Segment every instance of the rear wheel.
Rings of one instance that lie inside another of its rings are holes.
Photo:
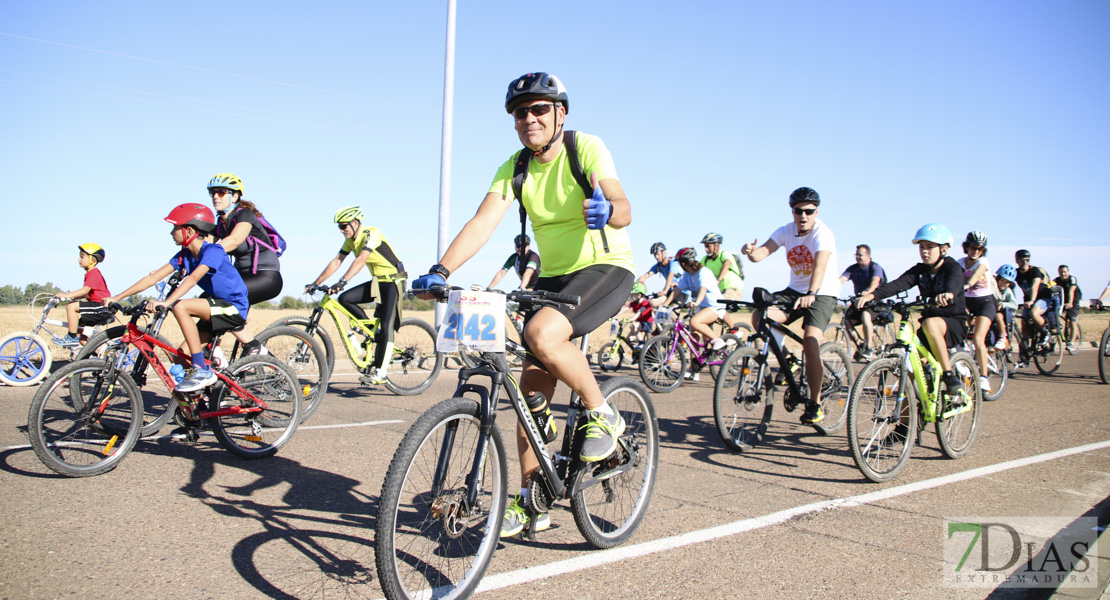
[[[308,419],[319,407],[325,395],[330,377],[330,372],[327,367],[326,353],[315,338],[307,333],[304,329],[293,326],[271,326],[256,335],[255,339],[262,343],[270,355],[285,363],[296,373],[302,396],[301,421]]]
[[[300,420],[302,394],[296,373],[284,363],[270,356],[248,356],[238,360],[224,369],[224,374],[254,397],[242,397],[220,382],[213,387],[208,411],[235,411],[232,413],[207,418],[220,445],[236,456],[248,459],[270,457],[290,440]]]
[[[918,424],[918,413],[912,378],[902,378],[900,356],[871,361],[856,379],[849,397],[847,421],[849,445],[856,465],[869,480],[879,482],[891,480],[903,470],[909,459],[917,436]]]
[[[52,358],[51,350],[45,341],[41,338],[28,332],[9,334],[0,340],[0,381],[11,386],[29,386],[39,382],[49,374]]]
[[[608,372],[612,372],[618,370],[623,362],[624,358],[624,350],[622,345],[619,341],[615,340],[606,344],[598,351],[596,359],[598,367],[603,371]]]
[[[754,348],[746,347],[734,351],[722,366],[721,371],[715,383],[713,400],[715,425],[724,444],[734,451],[743,452],[762,442],[767,430],[774,408],[768,397],[771,392],[763,388],[760,378],[760,356]],[[764,378],[768,375],[764,366]]]
[[[417,318],[404,318],[394,336],[394,345],[387,369],[387,377],[386,388],[399,395],[413,395],[421,393],[433,383],[443,365],[443,354],[436,351],[436,336],[434,328],[426,322]]]
[[[944,454],[951,459],[957,459],[967,455],[974,443],[977,436],[981,410],[981,396],[979,386],[979,372],[971,356],[964,352],[958,352],[951,357],[953,372],[960,381],[960,389],[957,398],[945,393],[939,394],[944,398],[935,427],[938,441]]]
[[[325,353],[326,361],[329,374],[334,373],[335,356],[333,343],[329,333],[322,325],[318,325],[313,333],[313,335]],[[311,322],[311,318],[300,316],[287,316],[279,319],[270,324],[266,329],[282,326],[291,326],[307,330]]]
[[[1039,372],[1044,375],[1052,375],[1057,371],[1061,363],[1064,352],[1064,344],[1061,343],[1059,336],[1048,335],[1045,341],[1033,349],[1033,360]]]
[[[852,381],[852,367],[847,352],[836,343],[825,343],[820,348],[820,357],[823,375],[820,396],[820,400],[824,417],[821,421],[813,425],[816,430],[825,435],[833,434],[843,428],[846,418],[848,397],[850,393]]]
[[[660,393],[667,393],[674,390],[681,384],[688,365],[686,354],[680,344],[676,344],[672,334],[664,334],[650,339],[645,343],[640,359],[639,370],[643,382],[653,391]]]
[[[178,405],[170,389],[156,371],[133,345],[122,349],[120,340],[126,332],[126,326],[115,326],[100,332],[90,338],[77,356],[77,361],[90,358],[107,359],[111,351],[118,348],[127,352],[123,365],[123,372],[127,373],[141,392],[143,408],[142,437],[154,436],[173,416]],[[160,347],[152,344],[154,352],[168,369],[172,363],[172,359],[169,353]],[[175,346],[169,340],[156,333],[146,333],[150,336],[170,347]],[[137,360],[140,366],[136,366]]]
[[[1065,345],[1066,350],[1069,355],[1077,355],[1082,346],[1083,334],[1082,329],[1078,321],[1067,320],[1061,334],[1062,341]]]
[[[1110,384],[1110,346],[1110,328],[1107,328],[1104,332],[1101,339],[1098,350],[1099,358],[1098,360],[1099,372],[1102,383],[1106,384]]]

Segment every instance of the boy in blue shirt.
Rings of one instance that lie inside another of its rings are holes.
[[[171,310],[178,322],[194,367],[175,387],[176,392],[192,392],[217,382],[217,377],[204,360],[203,347],[212,335],[242,328],[245,324],[249,306],[246,287],[240,275],[222,247],[204,240],[216,229],[215,216],[206,205],[187,203],[174,208],[164,220],[174,226],[171,232],[173,239],[182,249],[169,262],[138,281],[118,296],[105,298],[103,302],[106,306],[147,289],[177,270],[181,270],[187,275],[174,292],[163,302],[151,302],[147,308],[152,312],[160,307]],[[180,299],[198,284],[206,294],[200,298]]]

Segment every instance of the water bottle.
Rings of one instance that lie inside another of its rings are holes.
[[[222,370],[227,364],[226,358],[221,347],[217,346],[213,349],[211,361],[213,370]]]
[[[544,394],[537,392],[530,392],[525,399],[526,403],[540,431],[545,443],[550,443],[555,440],[557,433],[556,428],[548,402]]]
[[[170,375],[174,378],[175,383],[179,383],[183,379],[185,375],[185,371],[184,366],[174,363],[169,370]]]
[[[361,360],[366,354],[365,346],[364,348],[365,339],[361,341],[358,338],[359,333],[355,331],[351,331],[348,336],[349,340],[356,350],[357,355]]]
[[[609,332],[610,337],[617,337],[619,330],[619,321],[616,319],[611,319],[610,334]]]

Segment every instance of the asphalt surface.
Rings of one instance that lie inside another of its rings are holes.
[[[978,440],[968,457],[955,461],[944,458],[930,429],[901,477],[884,484],[868,483],[853,464],[843,433],[821,437],[778,406],[765,444],[741,455],[726,450],[717,436],[711,415],[712,380],[706,375],[670,394],[654,395],[661,433],[660,471],[647,518],[629,542],[608,552],[588,548],[565,505],[552,511],[553,527],[533,542],[503,540],[494,557],[479,598],[1019,598],[1045,596],[1098,599],[1110,577],[1110,542],[1102,539],[1091,553],[1084,581],[1042,591],[985,587],[958,588],[945,584],[945,520],[1094,516],[1103,527],[1110,519],[1110,386],[1099,384],[1095,351],[1086,350],[1067,357],[1057,375],[1045,378],[1030,368],[1015,376],[1002,400],[986,404]],[[418,397],[396,397],[383,389],[360,387],[352,374],[337,373],[323,406],[275,457],[254,461],[237,460],[207,435],[194,445],[165,435],[141,441],[115,471],[87,479],[60,478],[40,463],[26,442],[27,409],[36,388],[0,388],[0,598],[382,598],[374,567],[373,530],[384,471],[404,432],[421,413],[452,393],[457,377],[447,370],[429,391]],[[498,423],[508,435],[513,422],[507,413]],[[515,482],[516,465],[510,464],[510,485]],[[565,405],[565,392],[557,396],[555,406]]]

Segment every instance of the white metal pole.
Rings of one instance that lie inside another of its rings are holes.
[[[448,0],[443,109],[440,184],[437,247],[437,258],[442,257],[449,244],[452,142],[453,130],[454,47],[455,43],[456,0]],[[436,302],[435,318],[437,327],[441,324],[445,311],[445,305]]]

